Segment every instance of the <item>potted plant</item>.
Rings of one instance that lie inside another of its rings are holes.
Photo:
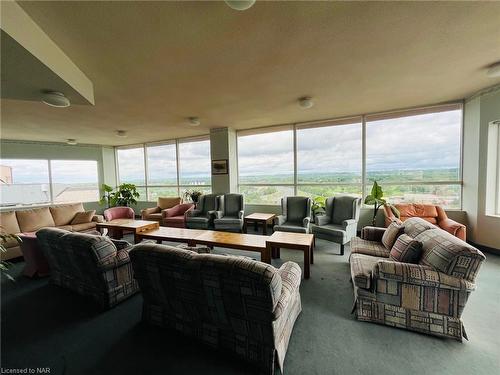
[[[312,209],[313,217],[322,215],[325,213],[326,201],[327,198],[323,196],[318,196],[312,199]]]
[[[191,201],[195,204],[197,204],[200,196],[204,194],[203,193],[202,191],[193,189],[194,190],[186,190],[183,195],[184,199]]]
[[[372,221],[372,225],[375,226],[376,222],[376,216],[379,208],[386,203],[386,201],[383,197],[383,193],[382,186],[378,185],[377,181],[374,181],[372,189],[370,195],[368,195],[365,199],[365,204],[374,206],[373,216]]]
[[[108,185],[104,184],[102,186],[102,190],[105,192],[100,201],[100,204],[107,204],[108,208],[116,206],[128,206],[133,204],[137,204],[137,199],[140,195],[137,191],[136,185],[127,183],[123,183],[117,187],[115,191],[113,191],[113,188]]]
[[[0,227],[1,232],[0,233],[0,252],[3,253],[7,252],[5,245],[9,240],[16,240],[19,244],[23,241],[17,235],[13,234],[8,234],[3,231],[3,228]],[[14,279],[7,272],[10,265],[10,263],[2,260],[0,262],[0,271],[1,275],[7,278],[12,281],[14,281]]]

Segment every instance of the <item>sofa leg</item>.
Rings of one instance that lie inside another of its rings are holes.
[[[344,244],[341,244],[340,247],[340,255],[342,255],[343,257],[344,253]]]

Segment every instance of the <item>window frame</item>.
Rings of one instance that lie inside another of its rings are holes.
[[[149,195],[149,189],[162,188],[175,188],[177,191],[177,196],[181,197],[181,190],[191,188],[195,185],[191,185],[180,184],[180,160],[179,145],[182,143],[187,143],[199,141],[210,141],[210,137],[207,133],[207,135],[188,137],[166,140],[120,146],[114,147],[115,153],[116,185],[117,187],[122,183],[120,179],[118,155],[118,150],[122,150],[139,148],[143,148],[144,160],[144,177],[145,185],[136,185],[136,188],[145,189],[145,198],[144,202],[153,202],[156,200],[150,200]],[[175,145],[176,167],[176,184],[149,185],[148,167],[149,169],[148,160],[148,147],[152,147],[166,145]],[[212,185],[210,184],[205,184],[201,185],[196,185],[198,187],[211,189]]]
[[[238,140],[236,144],[237,176],[238,191],[241,186],[292,186],[296,196],[299,187],[303,185],[310,186],[360,186],[361,194],[363,201],[363,207],[372,207],[364,205],[364,200],[368,192],[368,188],[371,184],[367,176],[367,150],[366,146],[367,142],[367,122],[385,119],[391,119],[431,113],[447,112],[453,110],[460,110],[461,114],[459,140],[460,147],[459,154],[459,176],[458,180],[448,181],[435,181],[393,182],[384,185],[403,185],[407,186],[414,185],[456,185],[460,186],[460,204],[458,208],[447,208],[448,211],[459,211],[463,209],[463,153],[464,111],[464,103],[462,101],[443,104],[396,110],[323,120],[288,124],[262,128],[246,129],[235,132],[237,137],[256,134],[270,133],[286,129],[293,129],[294,183],[284,183],[252,184],[240,182],[239,163]],[[297,130],[306,128],[317,127],[325,127],[338,125],[355,124],[361,123],[361,183],[298,183],[297,148]],[[256,205],[270,206],[275,204],[262,203]]]

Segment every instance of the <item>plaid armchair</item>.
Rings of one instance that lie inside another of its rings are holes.
[[[297,263],[287,262],[277,269],[272,266],[244,257],[226,256],[210,254],[198,254],[192,251],[164,245],[146,243],[136,245],[130,254],[136,278],[139,284],[144,301],[143,308],[143,321],[159,326],[176,330],[199,340],[224,352],[230,352],[255,365],[265,374],[273,374],[276,361],[281,371],[294,324],[301,311],[301,302],[299,290],[301,278],[301,271]]]
[[[480,251],[457,238],[420,218],[410,218],[404,222],[404,233],[422,243],[422,256],[417,264],[397,262],[389,259],[389,252],[380,241],[386,228],[364,227],[362,233],[362,238],[354,238],[351,243],[351,255],[350,260],[352,281],[354,285],[355,305],[353,309],[358,320],[368,321],[454,339],[461,341],[463,337],[467,338],[461,316],[469,296],[475,288],[475,278],[485,257]]]
[[[344,245],[350,242],[352,238],[356,236],[361,204],[361,198],[346,196],[331,197],[326,199],[325,215],[315,217],[315,225],[312,225],[312,233],[318,238],[329,240],[340,244],[340,255],[344,255]]]
[[[281,199],[282,215],[278,215],[278,224],[273,227],[274,231],[278,231],[302,233],[309,233],[310,229],[311,215],[311,199],[307,197],[293,196],[295,197],[284,197]]]
[[[243,227],[244,205],[244,199],[242,194],[226,194],[219,197],[219,209],[215,213],[214,226],[216,230],[232,230],[241,231]]]
[[[50,282],[54,284],[74,291],[78,293],[92,298],[104,309],[111,307],[131,296],[138,291],[138,286],[133,276],[132,268],[129,257],[130,244],[126,241],[112,240],[106,237],[80,233],[74,233],[55,228],[46,228],[37,231],[36,235],[42,251],[47,259],[50,269]]]

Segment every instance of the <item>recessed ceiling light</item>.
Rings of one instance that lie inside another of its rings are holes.
[[[231,8],[235,10],[241,11],[246,10],[253,6],[255,4],[256,0],[225,0],[225,3]]]
[[[127,137],[127,132],[124,130],[117,130],[116,132],[116,136],[124,138]]]
[[[189,124],[192,126],[199,126],[200,124],[201,123],[199,118],[197,117],[189,117],[188,120],[189,120]]]
[[[47,92],[43,92],[42,95],[42,102],[50,106],[62,108],[63,107],[68,107],[70,106],[70,102],[68,98],[62,93],[53,91],[49,91]]]
[[[303,98],[299,98],[299,104],[302,108],[307,109],[313,107],[314,103],[311,97],[301,97]]]
[[[77,145],[76,139],[67,139],[66,143],[69,145]]]
[[[497,62],[489,67],[487,71],[487,76],[493,78],[500,77],[500,62]]]

